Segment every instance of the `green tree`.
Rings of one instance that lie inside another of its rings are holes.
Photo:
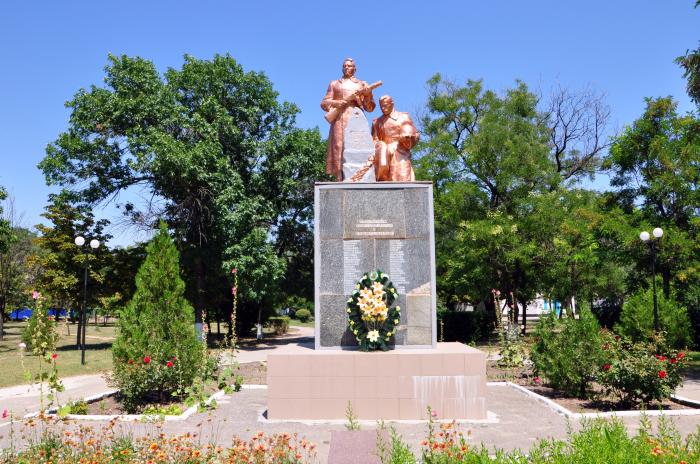
[[[684,70],[684,77],[688,79],[687,88],[687,93],[696,104],[700,107],[700,47],[694,51],[688,50],[684,56],[676,58],[676,63],[680,65]],[[700,6],[700,1],[697,1],[695,5],[696,8]]]
[[[297,109],[294,105],[279,101],[270,81],[263,73],[246,71],[230,56],[217,55],[211,60],[200,60],[188,55],[181,69],[170,68],[161,76],[150,61],[138,57],[110,56],[106,71],[106,86],[80,90],[68,104],[72,112],[68,130],[47,148],[47,155],[40,164],[48,183],[68,187],[75,196],[92,203],[112,200],[120,191],[141,184],[161,200],[158,208],[141,212],[134,204],[124,204],[124,211],[135,221],[154,226],[154,218],[164,218],[174,230],[176,243],[181,252],[188,293],[195,306],[198,319],[207,307],[216,307],[227,294],[231,266],[240,268],[241,304],[251,313],[273,300],[288,264],[309,267],[297,254],[303,250],[308,257],[313,180],[320,177],[323,166],[324,145],[317,130],[302,131],[293,126]]]
[[[130,302],[120,314],[117,337],[112,350],[114,362],[113,381],[123,394],[128,408],[133,410],[149,396],[157,392],[161,401],[173,394],[183,395],[185,388],[192,385],[195,379],[203,373],[206,366],[205,347],[196,337],[193,320],[194,310],[184,296],[185,285],[180,276],[179,255],[164,223],[161,224],[159,231],[147,247],[147,256],[136,277],[136,290]]]
[[[0,340],[2,340],[4,335],[4,320],[7,301],[7,296],[9,288],[8,284],[11,278],[7,271],[7,266],[2,266],[2,261],[0,261],[0,317]],[[0,203],[0,258],[7,253],[14,238],[11,227],[10,222],[4,217],[2,205]],[[0,201],[6,200],[7,196],[6,191],[0,185]]]
[[[0,253],[0,314],[4,315],[17,308],[30,305],[30,297],[32,285],[36,280],[36,271],[30,264],[29,256],[39,252],[35,243],[36,234],[22,227],[16,226],[12,228],[14,236],[6,253]],[[0,330],[3,326],[3,321],[0,321]],[[0,332],[0,341],[3,336]]]
[[[42,224],[35,226],[41,235],[35,240],[39,248],[39,252],[29,258],[31,264],[40,270],[35,286],[44,294],[49,295],[54,305],[61,308],[82,308],[84,285],[84,273],[86,258],[89,264],[88,289],[88,307],[95,305],[102,293],[101,285],[104,281],[102,269],[109,258],[109,251],[105,243],[111,237],[103,232],[109,221],[103,220],[95,220],[93,214],[86,206],[75,206],[65,194],[51,195],[42,217],[51,222],[50,226]],[[100,241],[100,248],[87,252],[88,242],[94,238]],[[82,248],[75,245],[74,240],[78,234],[87,239]],[[81,331],[77,330],[77,344],[80,344]]]
[[[700,157],[700,121],[691,114],[678,115],[676,109],[677,105],[670,97],[646,100],[647,105],[643,115],[614,139],[606,164],[614,174],[611,183],[616,189],[615,195],[619,204],[629,212],[631,220],[638,232],[661,226],[665,232],[664,237],[658,242],[657,267],[662,279],[662,288],[666,299],[670,297],[672,288],[679,290],[678,294],[692,294],[700,279],[700,235],[700,166],[697,162]],[[639,267],[639,273],[647,282],[651,255],[637,239],[629,254]]]
[[[530,268],[533,243],[520,235],[518,211],[520,201],[532,193],[547,191],[555,186],[558,180],[549,158],[549,129],[544,123],[546,117],[537,110],[537,98],[522,82],[502,96],[484,89],[480,81],[470,81],[463,87],[444,81],[437,75],[429,81],[429,92],[426,116],[421,120],[426,138],[420,149],[422,155],[417,164],[418,177],[433,179],[435,183],[436,241],[441,292],[446,299],[464,296],[473,301],[485,300],[491,288],[499,288],[507,294],[514,292],[524,300],[534,296]]]
[[[3,216],[3,209],[1,205],[0,206],[0,252],[4,252],[7,251],[12,235],[9,222]],[[0,185],[0,201],[7,199],[7,194],[5,190]]]

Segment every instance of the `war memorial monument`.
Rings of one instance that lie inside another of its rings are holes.
[[[315,349],[288,347],[268,356],[268,420],[321,420],[344,419],[349,401],[358,419],[409,420],[425,419],[429,405],[445,419],[486,419],[486,353],[459,343],[437,343],[435,261],[432,182],[416,182],[411,163],[411,150],[419,140],[419,135],[408,113],[396,111],[391,96],[385,95],[378,100],[382,114],[370,126],[365,115],[376,108],[373,91],[382,85],[381,81],[369,84],[355,77],[356,66],[352,58],[343,61],[343,77],[331,82],[321,104],[330,125],[326,169],[338,182],[317,183],[315,187]]]

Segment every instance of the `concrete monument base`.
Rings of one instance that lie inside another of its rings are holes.
[[[275,420],[337,420],[346,418],[346,409],[350,401],[356,418],[366,420],[416,420],[427,419],[427,406],[431,407],[441,419],[458,419],[483,420],[487,418],[486,399],[486,353],[459,343],[438,343],[435,349],[394,350],[386,352],[364,352],[344,350],[317,350],[296,346],[282,348],[268,355],[268,405],[267,418]]]

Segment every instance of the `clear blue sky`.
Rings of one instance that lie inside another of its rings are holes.
[[[265,71],[283,98],[300,106],[299,126],[328,128],[318,104],[330,80],[339,76],[342,58],[355,57],[360,79],[385,81],[380,92],[393,94],[398,109],[414,113],[425,101],[425,82],[435,71],[453,79],[483,78],[487,88],[506,90],[517,78],[546,93],[556,84],[575,89],[589,85],[606,94],[612,113],[612,130],[619,129],[641,115],[644,97],[673,95],[679,102],[681,111],[691,110],[681,72],[672,60],[690,48],[696,48],[700,39],[700,9],[693,9],[694,0],[639,1],[616,0],[576,2],[554,1],[472,1],[334,2],[140,1],[61,1],[46,2],[5,0],[0,17],[0,182],[15,196],[17,208],[25,213],[25,226],[37,224],[50,191],[36,165],[44,155],[45,146],[67,127],[68,112],[63,105],[79,88],[102,83],[107,53],[137,55],[153,60],[158,68],[180,67],[185,52],[203,59],[228,52],[248,70]],[[133,239],[127,232],[115,229],[114,243],[129,243]],[[113,208],[96,211],[100,216],[113,217]]]

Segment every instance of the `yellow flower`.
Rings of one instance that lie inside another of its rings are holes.
[[[358,330],[356,329],[352,331],[354,332],[353,333],[356,335],[358,334]]]
[[[398,325],[399,323],[399,319],[394,319],[394,324]]]

